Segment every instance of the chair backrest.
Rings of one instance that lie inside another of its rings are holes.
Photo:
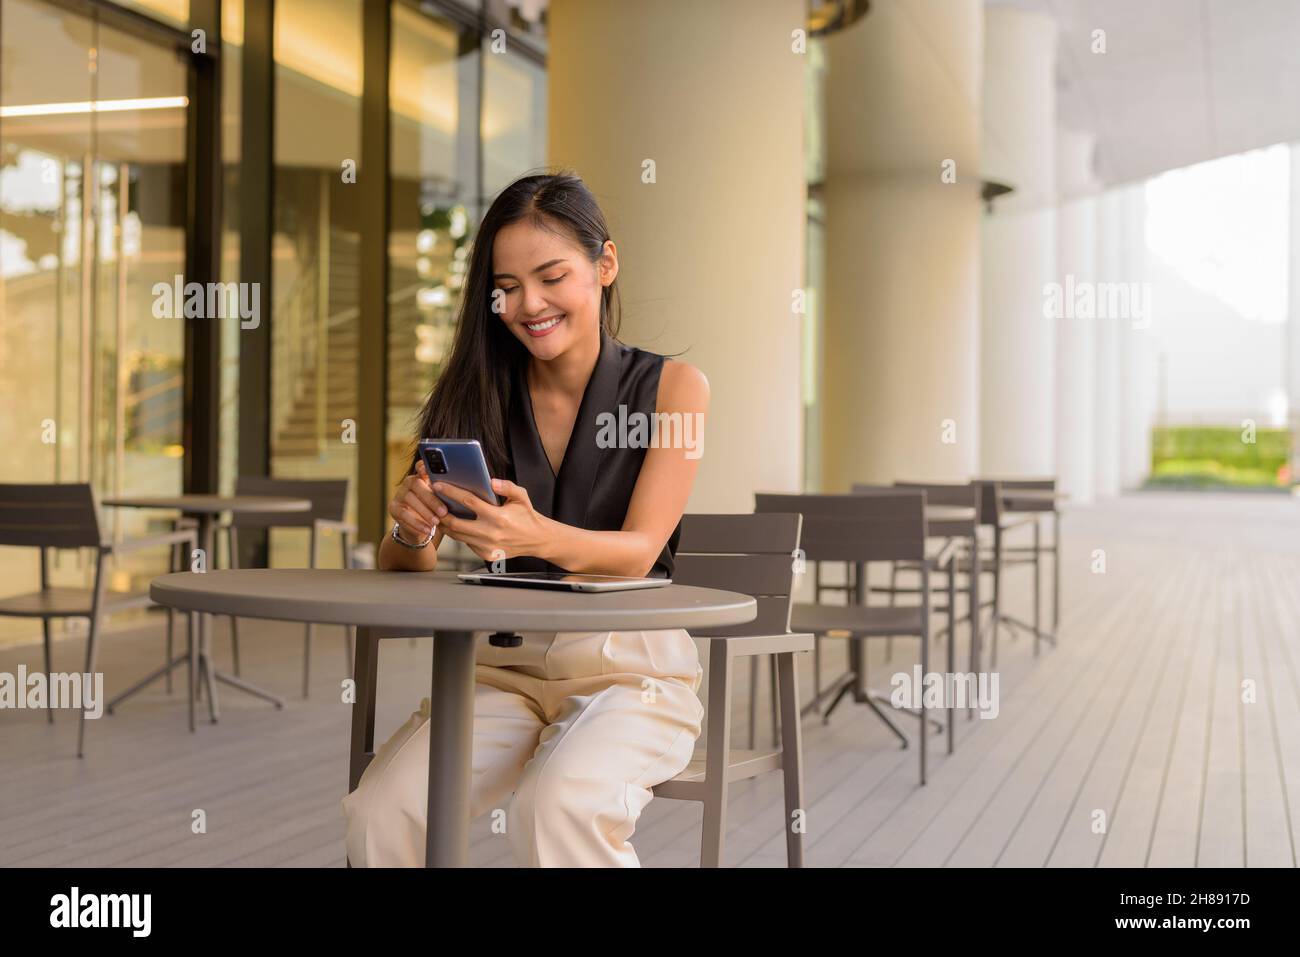
[[[974,483],[936,483],[896,482],[894,488],[925,492],[927,506],[944,506],[974,509],[974,518],[969,521],[943,521],[939,523],[931,520],[929,530],[932,535],[972,534],[974,525],[980,522],[981,504],[980,488]]]
[[[924,558],[926,530],[924,493],[890,488],[878,494],[873,492],[837,495],[756,493],[756,512],[799,512],[803,517],[801,546],[808,560],[862,562],[889,560],[919,560]]]
[[[247,476],[240,476],[236,482],[236,495],[261,496],[283,496],[311,500],[311,510],[300,512],[234,513],[232,517],[235,526],[241,528],[254,528],[311,526],[316,519],[341,521],[345,516],[349,479],[287,479]]]
[[[1045,478],[1023,479],[1011,479],[999,478],[982,480],[988,482],[995,482],[1001,486],[1003,492],[1013,490],[1056,491],[1056,479],[1051,477]]]
[[[789,627],[797,550],[800,544],[801,518],[799,514],[688,514],[683,517],[672,579],[677,583],[716,588],[747,594],[757,599],[757,617],[752,621],[737,625],[689,629],[693,636],[765,635],[788,633]]]
[[[1017,491],[1046,492],[1055,492],[1057,483],[1055,477],[1041,477],[1043,478],[997,479],[985,479],[984,482],[996,485],[998,490],[996,497],[1000,511],[1008,511],[1004,501],[1008,494]],[[1019,512],[1034,511],[1053,511],[1056,505],[1053,499],[1047,498],[1039,502],[1022,503],[1013,510]]]
[[[984,526],[996,526],[1001,524],[1002,508],[1002,493],[999,482],[992,480],[976,480],[971,483],[978,490],[979,502],[980,524]]]
[[[89,483],[70,484],[0,484],[0,545],[64,548],[99,547],[102,543],[93,492]]]

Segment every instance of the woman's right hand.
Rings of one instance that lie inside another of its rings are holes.
[[[399,534],[413,544],[426,540],[436,530],[439,522],[439,513],[446,514],[446,508],[433,492],[424,462],[420,460],[416,464],[416,471],[403,479],[389,504],[389,515],[400,524]]]

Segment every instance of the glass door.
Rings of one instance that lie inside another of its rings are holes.
[[[0,0],[0,366],[5,396],[0,415],[0,482],[91,482],[101,497],[131,493],[180,493],[182,470],[181,424],[184,320],[173,312],[162,319],[154,314],[155,284],[173,285],[184,270],[187,63],[174,50],[121,31],[105,21],[37,0]],[[36,581],[32,556],[4,549],[0,569],[11,591]],[[105,533],[121,535],[146,516],[104,509]],[[132,568],[116,568],[114,588],[130,585]]]

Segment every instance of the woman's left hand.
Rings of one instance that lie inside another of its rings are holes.
[[[460,518],[452,514],[443,505],[438,511],[438,524],[447,536],[463,543],[486,562],[536,553],[543,538],[544,517],[534,509],[525,489],[508,480],[492,479],[493,490],[505,501],[500,505],[492,505],[472,493],[447,483],[435,482],[432,488],[436,493],[472,511],[477,517],[473,519]]]

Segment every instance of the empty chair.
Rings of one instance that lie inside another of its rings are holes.
[[[913,636],[920,639],[920,660],[923,676],[929,672],[929,605],[927,599],[914,606],[883,607],[866,605],[866,564],[879,561],[921,561],[921,595],[929,597],[929,565],[926,561],[925,493],[890,489],[880,494],[810,495],[757,493],[756,512],[800,512],[803,516],[801,547],[808,561],[846,562],[855,566],[855,578],[848,605],[795,604],[790,627],[822,636],[843,633],[849,637],[849,671],[830,688],[823,691],[822,696],[835,695],[823,716],[826,721],[842,699],[851,693],[856,702],[867,704],[907,748],[910,740],[877,705],[865,685],[866,651],[863,640],[870,637]],[[927,720],[924,697],[920,695],[920,782],[926,783]],[[935,555],[936,564],[948,562],[947,554]]]
[[[349,484],[347,479],[303,480],[243,476],[236,481],[236,496],[279,496],[311,500],[311,510],[299,512],[235,512],[226,531],[229,542],[230,567],[239,568],[237,531],[247,529],[268,530],[272,528],[300,527],[309,529],[308,568],[316,568],[318,561],[318,544],[322,532],[333,531],[340,535],[343,567],[352,568],[350,541],[356,528],[345,520],[345,515]],[[314,627],[309,621],[305,625],[303,679],[303,697],[308,698],[310,687],[311,645]],[[351,675],[355,629],[349,627],[346,632],[346,674]],[[232,646],[236,674],[238,674],[238,620],[232,615]]]
[[[102,540],[93,492],[89,484],[0,484],[0,545],[39,548],[40,590],[0,599],[0,616],[40,618],[43,631],[44,669],[52,692],[49,676],[53,673],[51,621],[62,618],[85,618],[89,620],[84,674],[94,676],[97,663],[102,620],[114,612],[152,605],[147,592],[114,593],[107,589],[106,559],[147,548],[185,544],[196,547],[196,533],[190,528],[114,544]],[[48,551],[83,548],[95,551],[95,567],[92,584],[87,588],[49,585]],[[192,616],[188,614],[189,726],[194,730],[194,638]],[[77,756],[83,757],[86,710],[84,698],[78,731]],[[47,696],[47,719],[53,723],[52,694]]]
[[[1060,516],[1056,500],[1056,480],[1051,478],[982,480],[985,485],[995,487],[999,519],[994,534],[994,550],[1002,567],[1031,565],[1033,570],[1033,626],[998,609],[997,620],[1034,634],[1034,654],[1039,654],[1041,640],[1045,639],[1055,644],[1059,620],[1060,592]],[[1041,619],[1041,557],[1049,552],[1053,558],[1053,623],[1051,633],[1043,630]],[[1032,531],[1032,544],[1027,546],[1009,546],[1002,540],[1008,531],[1028,525]],[[1053,527],[1051,543],[1042,544],[1041,518],[1045,514],[1051,514]],[[995,623],[993,659],[996,663],[997,632]]]
[[[931,579],[933,590],[945,594],[945,604],[931,609],[947,615],[948,623],[935,634],[936,639],[946,637],[948,642],[948,669],[951,674],[955,666],[955,625],[964,620],[968,625],[970,673],[978,675],[980,663],[979,631],[980,583],[978,528],[980,499],[979,488],[973,483],[932,483],[896,482],[893,489],[925,492],[929,558],[925,560],[939,580]],[[872,586],[871,592],[888,594],[892,605],[898,596],[919,594],[919,587],[898,585],[898,572],[919,571],[919,562],[894,562],[891,571],[890,586]],[[955,602],[958,576],[965,576],[966,616],[959,617]],[[948,752],[953,753],[955,703],[950,700],[948,710]],[[935,563],[935,554],[948,554],[948,561],[941,565]],[[869,492],[876,487],[854,485],[854,493]],[[971,706],[967,717],[973,717],[974,710]]]
[[[780,770],[784,776],[786,856],[789,867],[802,867],[802,827],[793,826],[803,810],[801,733],[795,653],[812,650],[812,634],[790,634],[791,595],[796,551],[801,543],[799,514],[727,515],[685,515],[675,559],[674,582],[745,593],[755,597],[758,607],[754,622],[713,629],[692,629],[693,637],[709,637],[709,661],[704,754],[697,754],[680,775],[653,788],[655,796],[704,803],[701,867],[721,867],[726,829],[729,784],[772,770]],[[769,750],[733,750],[730,745],[733,662],[740,657],[774,655],[780,711],[780,746]]]

